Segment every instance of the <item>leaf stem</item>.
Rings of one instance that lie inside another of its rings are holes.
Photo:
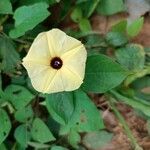
[[[149,105],[148,105],[144,103],[140,101],[142,100],[138,100],[133,98],[126,97],[123,95],[122,95],[116,91],[114,90],[112,90],[108,92],[112,95],[112,96],[118,100],[123,102],[127,104],[128,105],[129,105],[134,108],[139,110],[145,114],[146,116],[150,116],[150,109]]]
[[[150,74],[150,66],[144,66],[146,67],[142,70],[130,75],[131,76],[127,76],[129,77],[125,80],[124,84],[126,87],[130,84],[137,79],[142,77],[148,74]]]
[[[0,25],[1,25],[6,22],[9,17],[9,15],[5,15],[0,21]]]
[[[36,149],[43,148],[44,149],[52,147],[51,146],[47,144],[42,144],[41,142],[41,144],[34,142],[30,142],[32,141],[28,142],[28,145],[35,148]]]
[[[129,138],[133,148],[135,149],[133,150],[143,150],[139,145],[137,142],[137,141],[133,135],[132,132],[129,127],[125,120],[121,114],[116,107],[112,98],[111,96],[109,99],[109,103],[112,109],[117,117],[119,121],[123,126],[124,129],[128,137]]]

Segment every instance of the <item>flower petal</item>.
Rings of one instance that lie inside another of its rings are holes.
[[[73,50],[80,47],[81,45],[82,47],[82,45],[81,41],[78,40],[70,36],[66,35],[66,39],[63,45],[63,53],[61,54],[64,54],[69,51]]]
[[[54,93],[64,91],[64,86],[62,81],[61,72],[62,71],[58,70],[54,77],[50,82],[49,80],[49,85],[46,90],[45,93]]]
[[[66,53],[62,56],[63,62],[63,66],[67,68],[76,74],[78,74],[78,77],[79,75],[82,80],[83,80],[85,72],[85,67],[87,55],[87,53],[83,45],[82,44],[79,48],[75,48],[75,49],[70,51]]]
[[[66,68],[64,66],[62,69],[57,72],[55,76],[51,82],[50,84],[49,82],[49,86],[46,92],[47,93],[54,93],[64,91],[71,91],[76,89],[79,88],[83,81],[82,80],[77,74],[75,74]]]
[[[62,80],[64,87],[64,91],[72,91],[78,89],[83,82],[82,78],[77,74],[74,72],[73,72],[69,69],[65,67],[63,67],[62,71],[61,69],[62,75]]]
[[[81,42],[72,37],[69,36],[65,33],[58,29],[53,29],[48,32],[47,33],[47,37],[49,45],[52,47],[53,55],[54,56],[60,56],[65,53],[81,45],[82,45]]]
[[[52,48],[52,52],[51,52],[53,57],[60,56],[61,54],[62,52],[63,54],[63,46],[64,42],[66,39],[66,34],[60,30],[58,29],[54,29],[50,30],[50,31],[45,34],[47,34],[47,38],[49,46],[50,47]]]
[[[65,33],[58,29],[54,29],[47,32],[44,32],[38,35],[36,39],[34,41],[27,55],[23,60],[23,64],[24,66],[27,70],[33,86],[37,91],[45,93],[54,93],[64,91],[71,91],[76,89],[79,88],[83,81],[85,70],[85,65],[87,54],[85,48],[81,42],[71,37],[66,35]],[[54,57],[59,57],[63,62],[63,64],[61,68],[57,70],[50,66],[50,62],[53,58]]]
[[[31,79],[31,82],[33,86],[37,91],[45,93],[46,90],[49,85],[49,83],[54,77],[57,71],[58,70],[55,70],[48,66],[42,65],[37,64],[29,62],[24,62],[23,64],[27,70],[28,74]]]
[[[45,32],[41,33],[35,38],[35,39],[31,47],[30,48],[30,49],[27,55],[23,60],[24,61],[32,61],[30,60],[34,61],[38,62],[38,60],[40,65],[40,61],[45,60],[50,60],[51,56],[47,40],[47,36],[46,36]]]

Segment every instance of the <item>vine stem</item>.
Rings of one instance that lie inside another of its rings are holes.
[[[114,103],[113,98],[109,96],[109,100],[108,98],[109,102],[109,103],[114,113],[118,119],[119,121],[122,125],[125,131],[125,132],[129,139],[131,143],[133,148],[135,149],[133,150],[143,150],[143,148],[141,148],[137,142],[137,141],[133,135],[132,132],[129,127],[124,118],[118,110]]]
[[[31,43],[30,42],[19,39],[13,39],[14,41],[19,43],[29,45],[30,47]]]
[[[102,35],[102,33],[97,31],[88,31],[90,32],[81,33],[76,35],[76,38],[81,38],[92,35]]]

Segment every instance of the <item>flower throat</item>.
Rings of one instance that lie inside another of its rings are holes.
[[[58,70],[59,69],[62,67],[63,63],[63,62],[59,57],[56,57],[52,58],[52,59],[50,63],[51,67]]]

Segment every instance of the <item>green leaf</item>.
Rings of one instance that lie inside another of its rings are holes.
[[[15,115],[15,119],[20,122],[26,122],[26,121],[31,119],[33,116],[33,111],[31,105],[30,105],[26,107],[23,107],[23,108],[16,111]]]
[[[65,19],[66,15],[67,17],[68,15],[69,14],[72,7],[72,1],[65,0],[61,1],[63,0],[60,1],[60,6],[62,6],[60,12],[60,16],[58,21],[63,21],[61,20]]]
[[[20,0],[19,3],[19,5],[30,5],[40,2],[44,2],[50,5],[52,5],[59,2],[61,0]]]
[[[6,138],[8,135],[11,129],[11,123],[9,118],[5,110],[1,109],[0,110],[0,144],[2,144],[2,143]]]
[[[85,91],[99,93],[103,93],[117,86],[125,79],[128,74],[126,70],[123,69],[120,65],[115,62],[110,58],[104,55],[100,54],[99,55],[95,55],[91,56],[88,57],[87,62],[86,70],[84,82],[82,86]]]
[[[32,137],[35,141],[37,141],[41,143],[44,143],[49,142],[55,140],[55,138],[50,131],[43,121],[39,118],[35,118],[35,120],[33,122],[31,131]]]
[[[124,82],[124,86],[128,87],[129,85],[137,79],[145,76],[149,74],[150,74],[150,66],[146,66],[142,69],[130,71],[130,75],[128,76]]]
[[[22,147],[19,143],[15,142],[14,144],[13,142],[12,148],[15,148],[15,150],[26,150],[26,148]]]
[[[29,142],[30,146],[31,146],[38,150],[46,150],[51,147],[50,146],[49,144],[45,144],[37,142]]]
[[[14,75],[11,79],[11,84],[24,85],[26,84],[26,76],[22,74],[21,75],[15,76]]]
[[[130,37],[134,37],[138,35],[142,28],[143,27],[144,19],[145,18],[141,17],[135,20],[127,26],[127,33],[129,36]]]
[[[87,50],[88,54],[88,56],[95,54],[99,54],[100,52],[103,53],[104,52],[105,54],[107,47],[108,44],[107,44],[105,39],[101,36],[97,34],[93,34],[93,35],[86,36],[84,40],[86,41],[85,46]]]
[[[81,3],[89,1],[87,0],[76,0],[76,4],[80,4]]]
[[[26,106],[30,101],[31,103],[31,101],[34,97],[34,95],[29,92],[31,91],[28,91],[25,87],[17,85],[12,85],[14,84],[7,86],[6,90],[5,88],[5,93],[9,99],[9,101],[13,104],[16,109],[21,109]]]
[[[123,0],[112,0],[114,1],[110,0],[101,0],[97,8],[97,12],[100,14],[105,15],[112,15],[116,13],[121,12],[125,10],[125,6],[124,5]]]
[[[87,5],[86,12],[87,10],[87,15],[85,15],[89,18],[95,10],[101,0],[94,0],[91,4],[91,0],[88,1],[86,7]]]
[[[95,132],[88,133],[86,134],[83,139],[83,143],[88,149],[92,149],[94,150],[103,148],[105,146],[112,140],[113,134],[106,131],[102,131],[104,130]]]
[[[136,80],[136,81],[132,83],[132,86],[134,89],[141,90],[144,88],[150,87],[150,77],[149,76],[145,76],[142,78],[140,78]]]
[[[38,3],[28,6],[24,6],[17,8],[14,14],[15,24],[15,28],[11,30],[9,34],[11,38],[16,38],[21,36],[25,34],[25,32],[32,29],[37,25],[48,17],[50,13],[49,13],[47,9],[49,5],[47,3],[41,2],[39,3]]]
[[[71,146],[77,149],[79,147],[78,144],[80,143],[81,139],[80,135],[75,129],[71,129],[71,130],[68,136],[68,141]]]
[[[14,136],[17,142],[23,147],[27,147],[28,146],[28,142],[29,142],[31,138],[31,134],[28,130],[26,125],[25,124],[21,124],[23,125],[18,126],[15,131],[14,134]]]
[[[144,49],[147,55],[150,57],[150,47],[145,47]]]
[[[52,146],[51,150],[68,150],[68,149],[61,146]]]
[[[100,112],[99,112],[94,104],[83,91],[79,90],[73,92],[74,94],[74,107],[75,109],[70,120],[69,120],[68,124],[64,125],[64,126],[62,125],[60,130],[60,134],[66,134],[70,132],[70,129],[76,129],[76,131],[80,132],[84,132],[95,131],[101,129],[105,128],[104,127],[103,121],[101,117]]]
[[[32,93],[35,95],[39,94],[37,93],[39,92],[35,90],[31,82],[31,80],[29,76],[28,76],[25,81],[27,86],[27,87],[31,92]]]
[[[130,70],[132,70],[136,71],[142,69],[143,69],[145,61],[145,54],[144,50],[142,46],[137,44],[128,44],[126,47],[120,48],[117,50],[115,52],[116,57],[118,62],[122,65]]]
[[[76,1],[76,4],[78,4],[82,10],[83,11],[83,15],[85,18],[89,18],[93,13],[95,10],[97,6],[100,1],[101,0],[93,0],[91,4],[91,0],[87,0],[83,1],[83,0],[80,2]]]
[[[1,69],[5,72],[11,72],[15,71],[15,68],[20,61],[20,59],[19,55],[15,49],[14,44],[11,39],[10,39],[6,37],[1,37],[0,35],[0,56],[2,60]]]
[[[55,120],[57,119],[54,120],[50,114],[49,117],[47,119],[47,126],[49,127],[50,131],[52,131],[53,134],[57,136],[59,135],[60,124],[56,121]]]
[[[88,47],[93,47],[91,46],[95,47],[93,46],[104,45],[105,43],[104,38],[102,36],[95,34],[87,36],[85,38],[86,43],[84,44]],[[99,48],[99,47],[98,46],[98,48]],[[92,48],[92,50],[93,50],[93,49]]]
[[[82,11],[80,7],[75,7],[71,14],[71,18],[73,21],[78,23],[82,18]]]
[[[84,18],[82,18],[79,23],[79,27],[82,32],[87,32],[91,30],[92,30],[91,25],[88,19]]]
[[[74,110],[73,94],[70,92],[61,92],[63,93],[59,93],[47,95],[46,100],[46,105],[48,110],[54,119],[61,124],[66,124],[70,119]]]
[[[13,13],[12,10],[12,6],[10,0],[0,0],[0,14],[12,14]]]
[[[111,31],[115,32],[119,32],[126,33],[127,24],[127,20],[122,20],[112,26],[111,29]]]
[[[150,105],[149,101],[150,103],[150,77],[149,76],[145,76],[136,80],[132,83],[132,88],[135,89],[136,96],[144,100],[146,100]]]
[[[7,150],[7,149],[4,143],[3,143],[1,144],[0,145],[0,149],[3,150]]]
[[[108,32],[106,36],[106,39],[109,44],[116,47],[119,46],[121,46],[127,43],[128,41],[127,37],[126,36],[126,35],[120,32]]]

